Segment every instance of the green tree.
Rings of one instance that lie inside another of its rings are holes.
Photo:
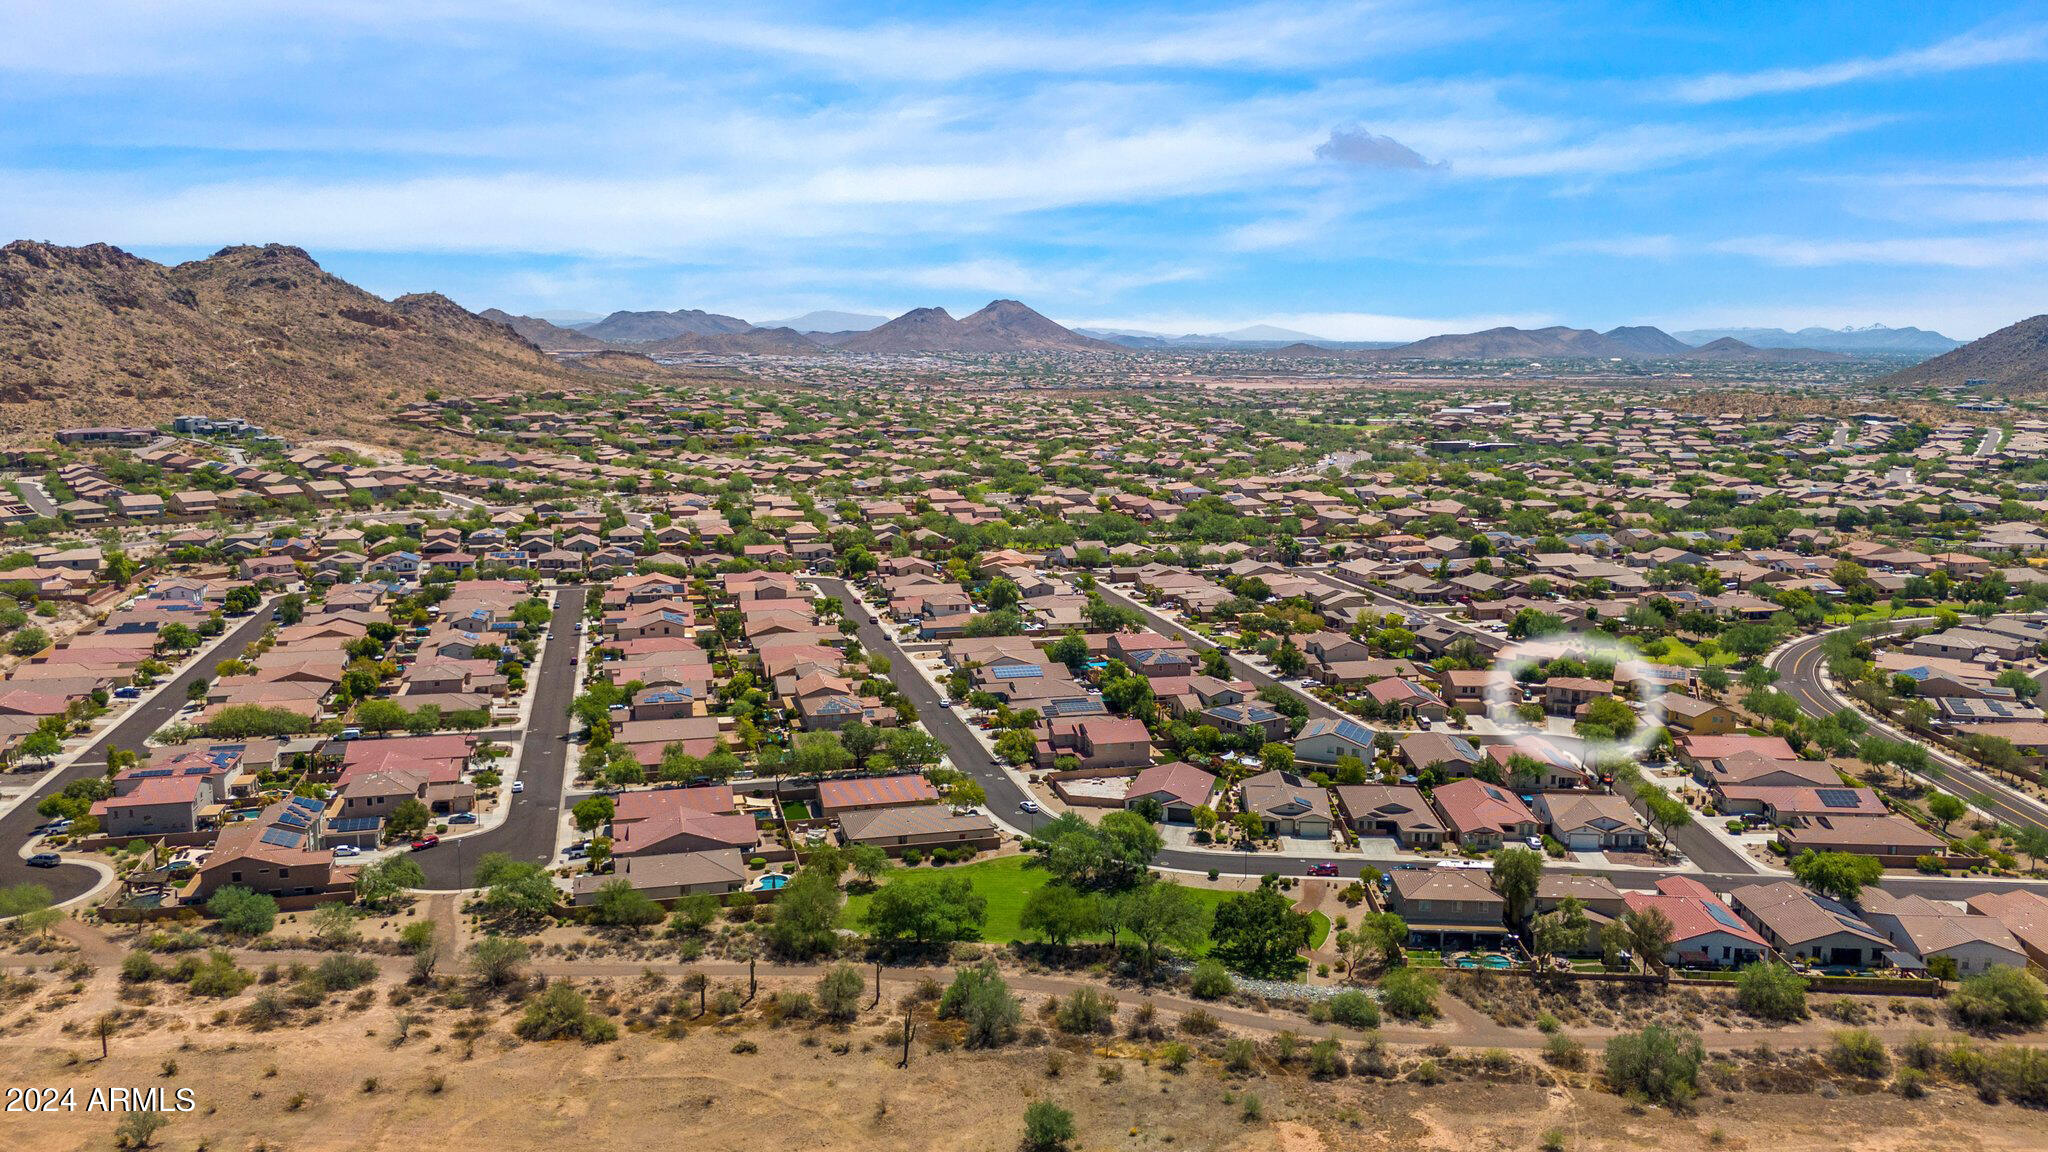
[[[1239,972],[1258,978],[1278,977],[1302,967],[1297,953],[1309,944],[1313,932],[1309,916],[1293,911],[1292,902],[1280,892],[1273,877],[1267,877],[1256,890],[1225,899],[1216,910],[1210,932],[1213,953]]]
[[[587,835],[611,821],[615,813],[615,802],[612,796],[602,794],[593,794],[577,802],[571,809],[574,822],[579,831]]]
[[[1744,967],[1738,975],[1738,1000],[1743,1010],[1759,1018],[1778,1021],[1793,1021],[1806,1016],[1806,979],[1786,965],[1769,960]]]
[[[873,886],[891,869],[891,862],[885,850],[875,845],[857,844],[845,850],[845,861],[852,872],[864,885]]]
[[[862,921],[870,934],[877,939],[891,943],[906,936],[919,945],[977,939],[986,918],[986,900],[965,876],[954,874],[903,876],[880,888],[870,900]]]
[[[1198,947],[1206,936],[1208,916],[1203,908],[1178,881],[1165,880],[1148,882],[1110,897],[1109,907],[1105,908],[1105,922],[1130,934],[1140,944],[1144,974],[1149,978],[1160,954],[1171,946],[1190,950]]]
[[[256,892],[246,887],[231,885],[218,889],[207,902],[208,913],[216,918],[223,931],[235,936],[254,937],[268,933],[275,924],[278,908],[276,900],[267,894]]]
[[[1524,847],[1505,847],[1496,854],[1492,866],[1493,886],[1505,904],[1507,921],[1511,924],[1521,924],[1533,909],[1545,862],[1542,855]]]
[[[837,943],[837,927],[843,899],[833,876],[823,870],[806,867],[782,890],[775,904],[775,916],[768,930],[769,942],[779,955],[795,959],[809,959],[835,951]]]
[[[35,655],[51,645],[48,633],[40,627],[31,625],[20,629],[9,639],[8,652],[18,657],[26,657]]]
[[[432,813],[423,802],[415,797],[406,797],[393,807],[386,819],[386,836],[392,838],[403,838],[417,836],[425,831],[432,819]]]
[[[1021,1022],[1021,1008],[1017,998],[1011,993],[992,957],[976,965],[960,969],[940,1000],[938,1014],[941,1019],[960,1019],[965,1026],[964,1044],[969,1048],[997,1048],[1015,1039]]]
[[[385,908],[395,904],[404,891],[424,886],[426,879],[423,869],[408,855],[397,855],[363,865],[357,871],[356,892],[357,901],[368,907]]]
[[[1619,923],[1623,926],[1630,948],[1646,973],[1653,964],[1662,965],[1676,930],[1669,918],[1659,909],[1647,908],[1628,912]]]
[[[1967,806],[1960,798],[1942,792],[1935,792],[1929,795],[1926,802],[1929,814],[1939,821],[1942,829],[1945,833],[1952,822],[1963,817],[1967,811]]]
[[[1982,973],[1966,979],[1950,997],[1949,1006],[1959,1020],[1970,1027],[1984,1029],[2019,1026],[2036,1027],[2048,1021],[2048,989],[2030,972],[2007,966],[1992,966]]]
[[[1380,999],[1383,1007],[1396,1017],[1411,1020],[1429,1020],[1437,1014],[1436,1000],[1439,986],[1435,977],[1417,968],[1404,966],[1387,971],[1379,980]]]
[[[485,937],[475,942],[469,949],[469,958],[472,971],[485,986],[492,989],[502,988],[517,980],[530,955],[527,945],[518,938],[494,935]]]
[[[1665,1105],[1685,1105],[1697,1095],[1698,1076],[1705,1054],[1698,1035],[1653,1024],[1638,1032],[1617,1034],[1607,1042],[1604,1065],[1605,1078],[1613,1091]]]
[[[659,904],[633,886],[630,880],[621,877],[607,881],[599,887],[592,907],[591,922],[608,927],[636,928],[658,923],[665,917]]]
[[[1045,1099],[1039,1099],[1028,1105],[1025,1114],[1025,1131],[1021,1142],[1022,1152],[1065,1152],[1076,1137],[1076,1130],[1071,1112]]]
[[[1883,864],[1874,857],[1845,852],[1806,850],[1790,862],[1790,868],[1795,878],[1816,892],[1843,902],[1854,901],[1864,887],[1874,884],[1882,877]]]
[[[861,971],[849,964],[840,964],[832,967],[819,978],[815,991],[815,998],[822,1015],[833,1023],[843,1024],[856,1019],[864,983]]]
[[[409,714],[405,708],[390,700],[372,699],[360,702],[355,709],[354,716],[357,725],[370,732],[383,733],[406,727]]]
[[[483,903],[486,914],[496,922],[505,925],[535,922],[553,911],[559,895],[545,869],[534,862],[511,860],[501,853],[487,853],[478,863],[476,881],[484,887]]]
[[[1094,894],[1080,891],[1063,882],[1054,881],[1041,886],[1028,897],[1020,914],[1020,926],[1026,931],[1038,934],[1055,947],[1064,947],[1074,938],[1094,934],[1102,929],[1100,899]]]

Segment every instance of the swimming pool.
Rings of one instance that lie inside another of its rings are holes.
[[[1454,967],[1465,969],[1507,970],[1514,966],[1514,961],[1505,955],[1497,954],[1486,954],[1476,957],[1470,955],[1457,957],[1451,962]]]
[[[763,876],[755,886],[759,890],[779,890],[787,886],[790,877],[777,873]]]

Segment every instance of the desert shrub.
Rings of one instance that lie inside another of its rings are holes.
[[[1075,990],[1067,999],[1061,1002],[1055,1016],[1055,1025],[1060,1031],[1075,1035],[1082,1035],[1113,1031],[1116,1002],[1092,988],[1084,987]]]
[[[362,986],[374,980],[378,969],[372,960],[358,956],[335,955],[326,958],[313,970],[313,978],[328,992],[351,990]]]
[[[974,967],[961,969],[940,1000],[939,1015],[943,1018],[959,1018],[966,1024],[965,1043],[968,1048],[998,1047],[1014,1040],[1021,1022],[1021,1006],[1000,975],[994,962],[990,960]]]
[[[1344,1056],[1341,1045],[1335,1038],[1324,1038],[1311,1045],[1307,1059],[1310,1075],[1318,1079],[1328,1079],[1344,1075],[1348,1069],[1348,1064]]]
[[[1075,1138],[1076,1132],[1072,1113],[1048,1100],[1041,1099],[1030,1103],[1025,1112],[1025,1130],[1021,1146],[1025,1152],[1063,1152]]]
[[[528,1003],[514,1031],[522,1038],[531,1041],[546,1041],[558,1039],[581,1039],[588,1043],[601,1043],[616,1039],[617,1029],[613,1022],[591,1011],[584,996],[568,983],[557,981]]]
[[[1379,1007],[1367,993],[1356,990],[1347,990],[1329,998],[1327,1002],[1331,1019],[1336,1023],[1357,1028],[1374,1028],[1379,1026],[1381,1019]]]
[[[1567,1069],[1579,1069],[1585,1065],[1585,1047],[1578,1041],[1558,1031],[1549,1036],[1544,1046],[1544,1059],[1554,1066]]]
[[[1220,1030],[1221,1024],[1213,1014],[1201,1009],[1194,1009],[1182,1015],[1179,1022],[1180,1029],[1190,1035],[1201,1036],[1213,1035]]]
[[[1605,1057],[1605,1075],[1610,1088],[1619,1093],[1666,1105],[1684,1105],[1697,1094],[1699,1070],[1703,1061],[1703,1047],[1697,1035],[1653,1024],[1638,1032],[1617,1034],[1608,1041]]]
[[[1439,985],[1434,977],[1416,968],[1403,967],[1390,970],[1380,979],[1381,1002],[1386,1011],[1401,1019],[1422,1020],[1433,1018],[1437,1013],[1436,998]]]
[[[815,998],[819,1009],[824,1018],[835,1023],[843,1023],[853,1020],[858,1014],[860,999],[865,983],[861,970],[849,964],[840,964],[827,971],[818,981],[815,991]]]
[[[1257,1047],[1255,1042],[1248,1038],[1240,1037],[1233,1037],[1224,1044],[1223,1063],[1226,1070],[1233,1073],[1241,1073],[1249,1071],[1255,1066]]]
[[[1949,1008],[1964,1025],[1979,1029],[2037,1026],[2048,1020],[2048,989],[2032,974],[2016,968],[1996,966],[1966,980],[1949,998]]]
[[[189,988],[194,995],[224,998],[235,996],[255,980],[254,974],[237,967],[230,953],[224,949],[214,949],[205,962],[196,965],[190,975]]]
[[[1190,978],[1190,993],[1197,998],[1208,1000],[1219,999],[1230,995],[1235,987],[1234,981],[1226,968],[1218,960],[1204,959],[1195,966]]]
[[[1187,1045],[1179,1042],[1169,1042],[1160,1051],[1161,1062],[1168,1070],[1178,1072],[1185,1068],[1191,1056],[1191,1052]]]
[[[157,979],[163,972],[149,953],[138,949],[130,952],[124,957],[121,967],[121,980],[132,983],[142,983]]]
[[[1891,1061],[1883,1043],[1868,1032],[1860,1029],[1851,1029],[1835,1033],[1828,1055],[1829,1063],[1837,1070],[1846,1074],[1871,1079],[1881,1078],[1890,1071]]]
[[[1738,1001],[1744,1011],[1762,1019],[1781,1021],[1798,1020],[1806,1015],[1806,980],[1787,965],[1767,961],[1745,967],[1738,975]]]

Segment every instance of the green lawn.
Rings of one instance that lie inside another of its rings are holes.
[[[1310,914],[1312,923],[1312,933],[1311,950],[1322,947],[1330,933],[1332,925],[1330,919],[1323,912],[1315,911]]]
[[[887,883],[906,875],[955,873],[966,876],[987,902],[987,915],[982,937],[987,942],[1003,943],[1026,938],[1020,926],[1021,911],[1030,895],[1049,880],[1049,874],[1042,869],[1025,867],[1028,856],[1007,856],[973,863],[935,868],[927,864],[893,870]],[[857,893],[847,898],[841,924],[858,928],[870,895]],[[1212,912],[1231,892],[1190,887],[1189,892]],[[1325,920],[1321,930],[1327,932],[1328,924]]]

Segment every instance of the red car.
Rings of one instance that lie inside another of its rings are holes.
[[[411,851],[423,851],[437,845],[440,841],[438,835],[429,834],[411,842],[410,847]]]
[[[1308,865],[1307,876],[1339,876],[1338,866],[1333,862],[1319,862]]]

